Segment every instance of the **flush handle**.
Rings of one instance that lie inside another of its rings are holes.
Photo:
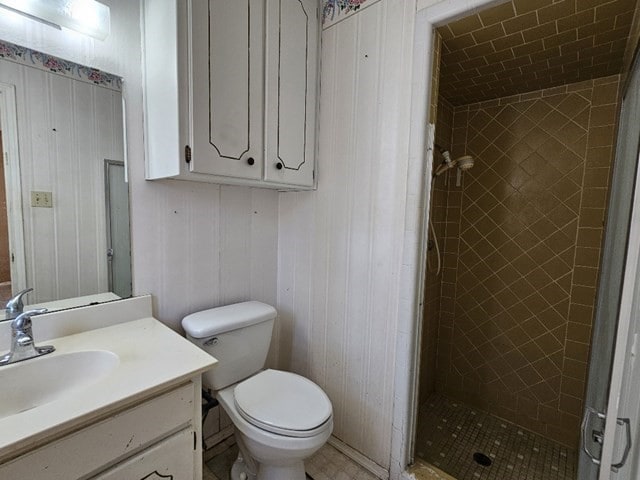
[[[207,346],[213,346],[217,345],[219,341],[217,337],[213,337],[204,342],[204,345]]]

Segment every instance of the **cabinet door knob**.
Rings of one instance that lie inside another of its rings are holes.
[[[276,165],[276,167],[279,171],[280,170],[283,168],[283,164],[280,162],[279,161]]]
[[[247,163],[250,165],[254,165],[255,161],[254,158],[250,157],[247,159]]]

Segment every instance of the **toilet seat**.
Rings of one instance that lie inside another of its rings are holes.
[[[246,421],[259,428],[275,434],[293,437],[311,437],[317,435],[331,424],[332,409],[330,400],[321,388],[310,380],[306,378],[292,373],[269,369],[259,373],[240,383],[234,389],[234,404],[238,412]]]

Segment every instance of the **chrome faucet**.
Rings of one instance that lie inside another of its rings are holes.
[[[56,349],[52,345],[39,347],[35,346],[32,330],[32,324],[31,317],[49,311],[45,308],[32,310],[20,314],[11,322],[11,331],[12,335],[11,342],[11,351],[0,358],[0,366],[18,362],[50,353]]]
[[[24,304],[21,298],[33,290],[33,288],[28,288],[23,290],[18,293],[7,302],[5,308],[5,319],[10,320],[14,319],[23,312]]]

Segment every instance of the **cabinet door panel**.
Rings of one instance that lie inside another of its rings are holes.
[[[38,448],[0,466],[0,480],[10,479],[39,480],[85,478],[104,469],[104,466],[123,460],[137,450],[141,450],[153,444],[169,433],[187,428],[193,421],[195,392],[199,392],[191,382],[182,386],[85,428]]]
[[[263,142],[262,138],[263,70],[262,46],[263,42],[263,8],[261,0],[196,0],[191,3],[191,67],[192,157],[190,167],[193,172],[254,179],[261,179]],[[252,166],[249,161],[249,157],[255,159]]]
[[[313,170],[314,166],[318,35],[317,4],[311,0],[267,0],[267,29],[266,60],[267,64],[266,97],[266,143],[265,180],[304,186],[313,186]]]
[[[162,441],[150,448],[122,463],[93,478],[93,480],[120,480],[124,479],[133,480],[195,480],[193,441],[194,443],[194,432],[190,429],[186,429]]]

